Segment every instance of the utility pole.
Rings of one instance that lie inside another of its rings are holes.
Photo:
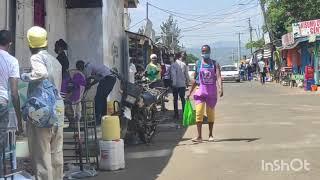
[[[238,62],[237,60],[238,64],[241,60],[241,34],[242,34],[244,33],[239,33],[241,32],[237,33],[238,35],[238,41],[239,39],[238,46]]]
[[[234,57],[235,53],[234,55],[234,49],[232,49],[232,61],[234,64],[235,60],[235,55]]]
[[[149,2],[147,0],[146,7],[146,19],[148,22],[149,18]]]
[[[251,56],[253,53],[253,46],[252,48],[253,37],[252,33],[253,29],[251,25],[251,20],[249,17],[248,21],[249,25],[250,37],[251,51]]]
[[[268,24],[267,17],[267,13],[265,9],[265,5],[262,1],[264,0],[259,0],[259,1],[263,15],[264,19],[264,24],[269,34],[271,41],[272,43],[275,39],[272,32],[271,31]]]

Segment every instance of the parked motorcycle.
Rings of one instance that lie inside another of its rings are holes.
[[[144,143],[149,143],[153,137],[155,133],[158,122],[155,117],[158,110],[157,106],[162,103],[164,99],[164,95],[167,93],[168,89],[160,87],[155,86],[154,83],[148,83],[145,79],[140,80],[137,84],[133,84],[125,80],[121,76],[116,70],[113,70],[113,74],[121,81],[122,97],[121,102],[115,102],[118,104],[119,110],[117,114],[119,116],[121,124],[121,136],[125,139],[129,139],[133,136],[138,136],[140,140]]]

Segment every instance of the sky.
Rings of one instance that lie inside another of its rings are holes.
[[[261,37],[262,32],[261,28],[263,24],[263,18],[261,10],[257,0],[139,0],[139,4],[137,8],[129,10],[131,18],[131,24],[129,30],[135,32],[146,23],[146,5],[147,1],[151,4],[149,7],[149,18],[153,24],[153,28],[156,32],[156,36],[161,34],[160,24],[168,18],[170,14],[173,14],[175,20],[177,20],[179,28],[182,29],[180,43],[189,48],[199,47],[204,44],[216,44],[218,46],[219,42],[231,41],[236,42],[238,41],[238,37],[237,33],[243,33],[241,35],[242,43],[244,44],[249,41],[249,25],[248,18],[251,18],[252,27],[254,28],[253,35],[254,41],[259,36]]]

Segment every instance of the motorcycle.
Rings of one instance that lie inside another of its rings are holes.
[[[164,99],[164,95],[167,93],[168,89],[160,87],[154,87],[155,82],[149,83],[145,80],[141,80],[136,84],[131,83],[125,80],[121,76],[116,70],[112,70],[113,74],[121,81],[122,97],[121,102],[117,102],[119,111],[117,113],[120,119],[121,127],[121,136],[126,140],[132,138],[131,136],[138,136],[140,140],[144,143],[150,143],[155,133],[158,122],[155,117],[158,110],[157,106],[162,103]]]

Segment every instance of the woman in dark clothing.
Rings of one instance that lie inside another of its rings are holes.
[[[69,68],[69,63],[68,58],[65,52],[67,49],[68,51],[68,46],[66,42],[62,39],[61,39],[57,41],[56,40],[55,47],[55,52],[58,54],[57,59],[60,63],[62,66],[62,74],[65,75],[66,75],[66,73]]]

